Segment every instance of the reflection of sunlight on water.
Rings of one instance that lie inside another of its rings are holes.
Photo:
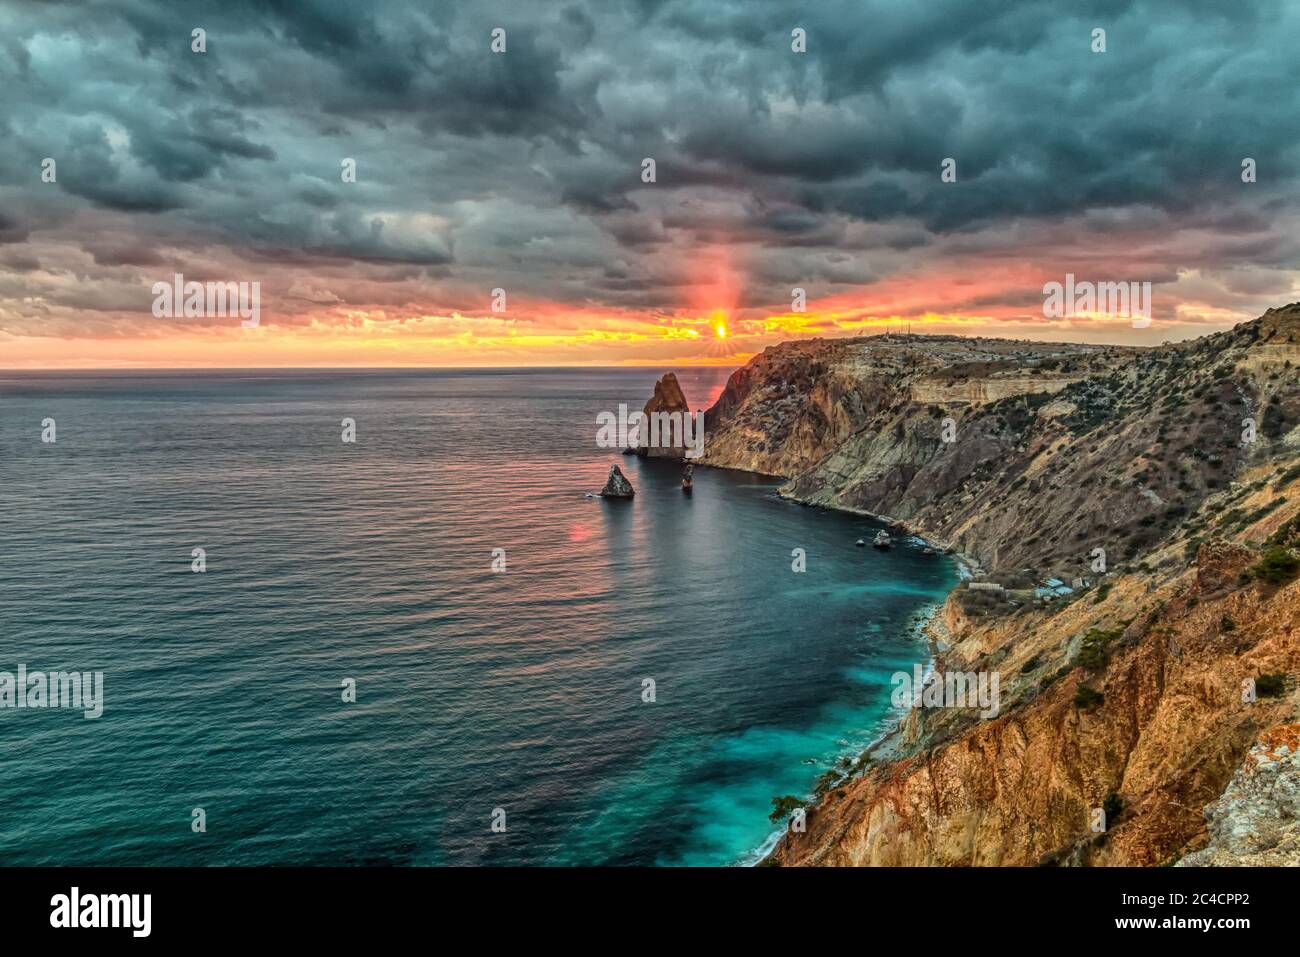
[[[782,501],[754,475],[699,468],[693,497],[682,496],[680,463],[623,456],[595,445],[597,412],[649,394],[662,369],[604,372],[332,378],[264,384],[257,401],[273,403],[274,415],[248,429],[251,386],[202,375],[154,386],[129,379],[93,399],[105,430],[86,436],[86,467],[64,468],[28,448],[18,458],[40,496],[6,499],[6,544],[17,560],[0,566],[0,599],[16,609],[19,640],[57,638],[91,661],[157,630],[127,663],[123,681],[140,685],[181,666],[204,678],[179,702],[214,736],[211,750],[159,743],[178,771],[170,778],[139,774],[136,791],[117,788],[129,752],[112,748],[82,755],[81,790],[62,793],[38,846],[20,849],[37,863],[73,848],[89,864],[126,858],[76,823],[90,816],[128,837],[133,863],[315,863],[360,858],[388,863],[724,864],[743,860],[773,832],[767,818],[773,795],[807,793],[830,761],[861,745],[888,711],[889,673],[923,655],[910,619],[949,587],[948,560],[900,547],[887,554],[853,548],[867,522]],[[214,783],[265,802],[262,832],[228,842],[212,861],[182,837],[161,839],[145,808],[165,803],[172,788],[199,791]],[[157,575],[148,560],[161,542],[186,541],[202,527],[234,559],[200,588],[187,574]],[[241,697],[210,693],[273,663],[296,692],[259,702],[259,716],[284,732],[241,739]],[[374,689],[340,730],[322,735],[316,694],[321,670],[364,673]],[[112,437],[139,420],[141,397],[154,409],[142,427],[179,429],[186,445],[123,461]],[[85,602],[39,585],[88,555],[87,543],[112,542],[124,526],[134,528],[124,547],[96,550],[97,572],[80,585]],[[485,845],[477,807],[485,794],[510,806],[529,838]],[[318,436],[340,407],[361,409],[362,442],[343,459]],[[691,408],[708,407],[725,387],[727,369],[678,369]],[[632,502],[592,499],[616,463],[637,488]],[[0,858],[14,858],[13,794],[0,785]],[[155,716],[119,712],[122,734],[153,742]],[[87,418],[86,399],[65,398],[53,414]],[[39,420],[50,400],[38,393],[15,413]],[[791,572],[793,546],[809,550],[807,574]],[[657,703],[641,701],[646,676],[658,681]],[[191,484],[202,470],[217,470],[227,481]],[[504,574],[490,568],[496,546],[509,556]],[[48,775],[33,749],[22,771]],[[413,804],[433,809],[430,821],[408,813]],[[291,824],[314,814],[310,835]],[[20,730],[0,721],[0,740]],[[87,485],[87,468],[108,479]]]

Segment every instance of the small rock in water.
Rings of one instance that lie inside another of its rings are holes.
[[[600,494],[603,498],[632,498],[635,494],[634,489],[630,482],[623,474],[618,465],[612,465],[606,483]]]
[[[854,544],[858,547],[865,547],[866,542],[862,539],[858,539]]]

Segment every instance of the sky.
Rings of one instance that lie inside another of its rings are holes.
[[[0,1],[0,368],[456,366],[735,364],[783,339],[905,331],[1147,345],[1205,335],[1299,298],[1300,5],[1282,0],[1135,2],[1124,0],[897,0],[608,0],[581,2],[249,0],[76,3]],[[1043,285],[1069,275],[1088,282],[1151,282],[1152,322],[1144,328],[1113,314],[1046,318]],[[258,282],[259,324],[219,315],[156,315],[154,287],[180,274],[186,282]]]

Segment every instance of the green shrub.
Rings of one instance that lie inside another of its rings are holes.
[[[1253,565],[1250,571],[1255,578],[1274,584],[1289,582],[1300,574],[1300,560],[1287,548],[1281,545],[1273,545],[1265,550],[1260,560]]]
[[[1109,661],[1109,655],[1104,646],[1085,639],[1075,659],[1075,664],[1081,666],[1090,671],[1099,671],[1105,668]]]
[[[1295,414],[1284,408],[1279,401],[1271,402],[1265,407],[1261,422],[1260,430],[1270,439],[1278,439],[1296,425]]]
[[[1101,704],[1104,700],[1104,694],[1085,684],[1079,684],[1073,699],[1074,706],[1083,710],[1090,710]]]
[[[1244,528],[1254,524],[1261,520],[1277,508],[1286,503],[1286,497],[1278,497],[1243,518],[1240,523],[1241,527]]]
[[[1265,542],[1266,546],[1281,545],[1290,545],[1295,540],[1300,539],[1300,515],[1297,515],[1279,527]]]
[[[1255,680],[1255,688],[1257,696],[1270,698],[1279,697],[1284,693],[1286,676],[1282,673],[1271,673],[1258,675]]]
[[[824,795],[833,787],[838,784],[843,776],[842,773],[834,769],[830,769],[822,774],[817,780],[814,787],[814,791],[819,797]]]
[[[1300,478],[1300,464],[1296,464],[1281,474],[1274,485],[1275,490],[1283,487]]]
[[[803,800],[793,795],[784,795],[772,798],[773,809],[769,816],[769,820],[773,823],[780,823],[786,821],[795,810],[803,806]]]
[[[1123,810],[1125,805],[1123,800],[1118,793],[1112,792],[1106,798],[1103,803],[1102,808],[1105,814],[1107,825],[1109,828],[1110,823],[1119,817]]]
[[[870,768],[874,763],[874,759],[865,753],[858,757],[852,766],[851,773],[860,775]]]
[[[1074,660],[1074,664],[1095,672],[1104,669],[1109,661],[1109,654],[1106,646],[1122,634],[1122,629],[1116,629],[1106,630],[1093,627],[1087,632],[1081,644],[1080,649]]]
[[[1054,683],[1065,676],[1071,670],[1071,666],[1067,664],[1058,669],[1057,671],[1043,679],[1038,685],[1038,693],[1042,693],[1046,690]]]

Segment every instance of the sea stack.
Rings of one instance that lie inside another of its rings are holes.
[[[659,379],[655,386],[653,395],[643,408],[645,419],[641,425],[637,454],[644,457],[684,458],[685,452],[684,438],[685,418],[690,415],[690,407],[673,372],[667,372]],[[659,434],[654,444],[650,443],[650,428],[654,415],[670,415],[679,412],[681,421],[672,428],[667,427],[667,419],[660,419]]]
[[[624,498],[629,499],[633,497],[635,493],[634,489],[629,480],[624,475],[618,465],[612,465],[605,485],[599,495],[604,498]]]

